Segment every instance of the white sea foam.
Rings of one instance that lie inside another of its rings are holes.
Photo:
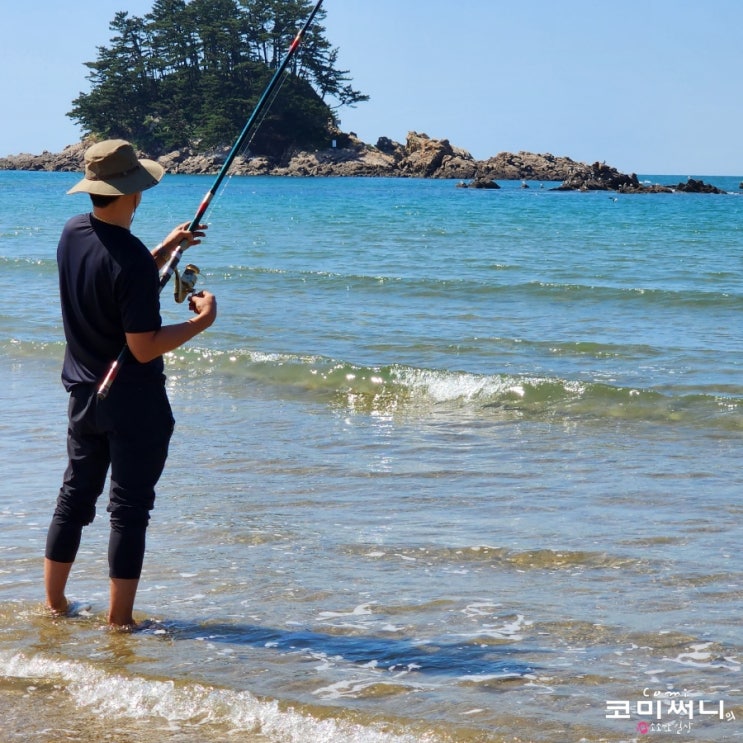
[[[730,657],[720,655],[709,650],[713,643],[699,643],[691,646],[689,651],[681,653],[670,660],[681,665],[699,668],[719,668],[739,672],[742,666],[741,661]]]
[[[186,684],[110,674],[80,662],[62,661],[17,654],[9,657],[0,657],[0,671],[3,677],[36,679],[45,678],[61,680],[76,705],[100,716],[141,720],[164,720],[186,727],[202,728],[209,726],[228,728],[230,736],[243,732],[260,734],[263,740],[285,743],[367,743],[418,743],[437,740],[433,735],[421,737],[394,733],[333,718],[317,719],[291,709],[281,709],[276,701],[258,699],[247,691],[234,691],[198,684]],[[364,687],[361,681],[355,691]],[[339,685],[338,695],[344,695]]]
[[[324,619],[337,618],[362,616],[372,614],[371,604],[366,603],[356,606],[351,612],[341,612],[323,611],[318,614],[319,617]]]

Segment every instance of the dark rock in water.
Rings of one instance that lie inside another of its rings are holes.
[[[646,191],[647,187],[641,185],[635,174],[628,175],[620,172],[615,168],[608,166],[604,163],[595,162],[590,168],[575,173],[565,179],[561,186],[556,189],[564,191],[573,190],[585,191],[592,190],[608,190],[629,193],[634,193]]]
[[[461,182],[457,184],[457,187],[462,188],[485,189],[495,190],[500,188],[499,184],[492,179],[485,177],[477,177],[470,183]]]
[[[680,183],[675,186],[666,186],[658,184],[642,185],[635,174],[627,175],[602,163],[596,162],[587,171],[577,172],[569,177],[555,190],[609,190],[624,193],[670,193],[678,191],[692,193],[708,193],[723,194],[727,192],[700,180],[690,179],[685,183]]]
[[[682,182],[673,187],[674,190],[690,193],[703,193],[724,194],[726,192],[710,184],[706,184],[701,180],[690,178],[684,183]]]

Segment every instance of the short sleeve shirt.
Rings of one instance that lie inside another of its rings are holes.
[[[126,342],[125,333],[153,332],[161,328],[159,275],[154,261],[146,246],[127,229],[100,221],[89,213],[71,218],[64,227],[58,246],[57,255],[63,324],[67,344],[61,378],[67,390],[80,383],[99,383]],[[118,373],[117,384],[163,379],[163,358],[159,357],[145,364],[138,363],[130,354]]]

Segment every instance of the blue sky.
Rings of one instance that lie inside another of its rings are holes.
[[[325,0],[327,38],[340,49],[339,66],[350,71],[354,86],[372,97],[369,102],[340,112],[342,128],[373,144],[381,135],[403,142],[410,129],[446,139],[483,160],[502,151],[548,152],[587,162],[602,160],[626,173],[743,176],[743,97],[741,93],[743,6],[741,0],[450,0]],[[152,8],[152,0],[39,0],[5,6],[0,38],[4,71],[0,83],[3,114],[0,126],[0,155],[58,150],[79,139],[79,131],[66,115],[74,98],[88,87],[84,62],[96,59],[96,46],[109,44],[109,23],[119,9],[142,16]]]

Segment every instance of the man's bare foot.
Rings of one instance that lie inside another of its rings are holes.
[[[68,615],[70,608],[70,604],[64,596],[63,598],[63,603],[58,604],[53,606],[48,604],[46,606],[47,611],[51,614],[52,617],[63,617]]]
[[[133,619],[131,623],[123,624],[118,624],[109,622],[107,626],[108,631],[117,633],[126,634],[131,634],[135,632],[139,629],[139,626]]]

